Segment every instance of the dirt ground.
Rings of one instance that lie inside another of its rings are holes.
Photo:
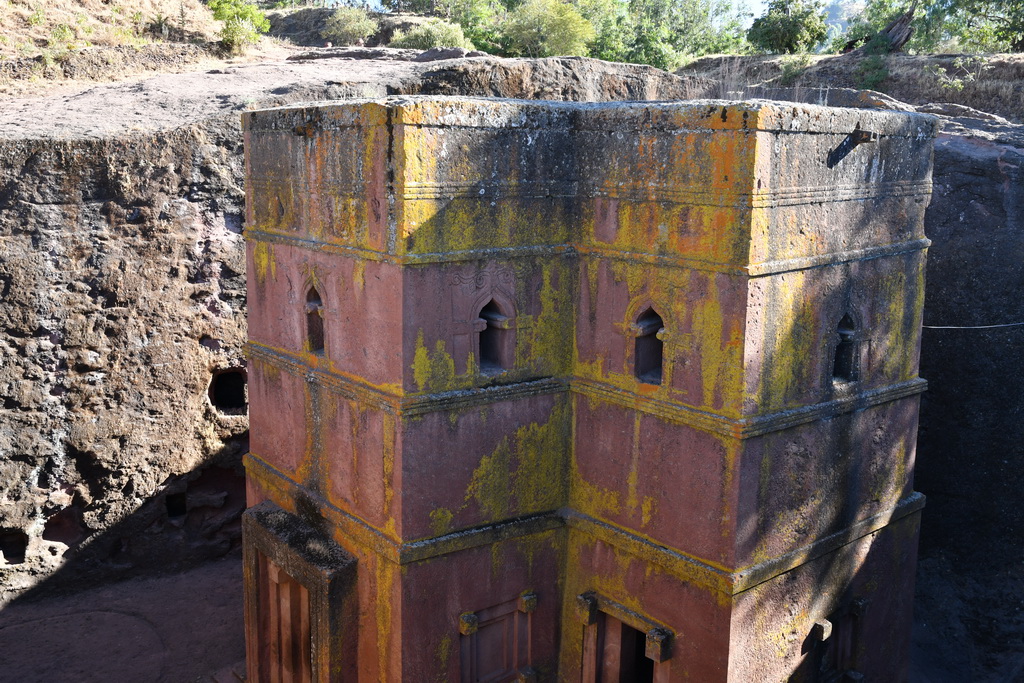
[[[147,683],[226,683],[243,680],[245,655],[242,619],[241,559],[237,555],[181,574],[118,582],[78,593],[32,602],[16,602],[0,611],[0,680],[21,683],[111,683],[117,681]]]

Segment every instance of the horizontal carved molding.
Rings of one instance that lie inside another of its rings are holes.
[[[540,533],[565,527],[565,521],[559,511],[555,510],[460,530],[434,537],[403,542],[385,531],[334,505],[323,496],[302,487],[287,475],[274,467],[258,454],[250,452],[245,457],[246,474],[266,491],[279,491],[292,501],[300,497],[314,502],[327,521],[333,524],[347,537],[359,545],[371,549],[395,564],[406,564],[524,536]],[[280,505],[285,501],[275,501]]]
[[[493,386],[461,389],[424,395],[407,396],[386,391],[367,383],[324,370],[311,368],[304,363],[300,355],[258,344],[254,342],[248,342],[245,347],[246,357],[252,360],[265,363],[309,382],[317,384],[346,399],[358,401],[370,407],[400,416],[412,416],[451,410],[567,391],[569,386],[563,379],[546,377]]]
[[[917,378],[893,385],[854,394],[830,401],[760,416],[741,418],[732,418],[681,404],[638,395],[611,385],[595,381],[577,378],[571,381],[570,386],[572,391],[588,398],[602,400],[658,417],[667,421],[740,439],[747,439],[793,427],[825,418],[864,409],[918,394],[926,390],[927,381]]]
[[[642,558],[660,567],[668,573],[682,580],[731,595],[736,595],[854,542],[922,509],[926,498],[918,492],[912,492],[893,507],[852,524],[841,530],[787,553],[750,566],[734,569],[730,569],[657,543],[611,523],[588,516],[573,510],[564,510],[563,514],[570,528],[603,541],[631,555]]]
[[[542,378],[488,387],[461,389],[425,395],[404,396],[386,391],[355,379],[305,365],[300,355],[250,342],[245,347],[247,357],[324,387],[336,395],[397,416],[413,416],[569,391],[591,399],[603,400],[675,423],[739,439],[748,439],[826,418],[872,407],[922,393],[927,389],[927,382],[920,378],[845,396],[829,401],[759,416],[733,418],[680,403],[642,396],[605,383],[581,378]]]
[[[265,491],[278,491],[292,501],[301,497],[316,504],[324,517],[352,541],[381,555],[395,564],[408,564],[503,541],[558,529],[567,526],[572,530],[600,540],[631,555],[645,559],[679,579],[730,595],[738,594],[856,541],[922,509],[926,498],[914,491],[891,508],[859,521],[841,530],[787,553],[750,566],[732,569],[660,544],[606,521],[566,508],[456,531],[435,537],[404,542],[352,514],[338,508],[323,497],[300,486],[257,454],[251,452],[245,456],[246,473]],[[274,500],[286,509],[288,501]]]
[[[826,418],[872,407],[919,394],[926,390],[927,382],[920,378],[848,395],[829,401],[758,416],[734,418],[675,402],[641,396],[606,383],[580,378],[542,378],[489,387],[462,389],[425,395],[404,396],[386,391],[355,379],[305,365],[300,355],[250,342],[245,347],[247,357],[321,386],[343,398],[360,402],[370,407],[399,416],[413,416],[569,391],[591,399],[603,400],[675,423],[739,439],[748,439]]]
[[[283,232],[246,229],[246,240],[258,243],[280,244],[296,248],[401,266],[410,266],[467,262],[493,259],[498,260],[545,257],[568,257],[598,255],[604,258],[619,261],[648,264],[660,267],[715,272],[747,277],[759,277],[857,261],[899,255],[928,248],[932,242],[926,238],[862,249],[747,264],[739,264],[711,261],[689,256],[656,254],[624,250],[592,243],[516,246],[424,253],[398,254],[349,245],[318,241]]]
[[[401,182],[396,184],[396,200],[432,200],[462,198],[501,199],[546,199],[577,198],[581,199],[604,198],[627,202],[650,202],[700,207],[757,209],[839,202],[859,201],[889,198],[929,197],[933,186],[930,180],[894,181],[833,186],[798,186],[745,191],[730,188],[710,189],[705,185],[659,184],[632,185],[627,181],[614,184],[592,183],[578,180],[488,181]],[[337,188],[344,195],[347,188]]]
[[[797,186],[744,191],[730,188],[710,189],[705,185],[682,185],[676,184],[632,185],[627,182],[614,184],[590,183],[578,180],[495,181],[488,179],[465,181],[447,180],[438,182],[396,181],[393,187],[396,201],[450,200],[455,199],[507,200],[570,199],[586,200],[598,198],[637,203],[677,204],[683,206],[746,209],[770,209],[783,207],[896,198],[930,197],[932,188],[931,180],[894,181],[833,186]],[[314,185],[297,175],[264,175],[248,178],[249,187],[261,194],[272,193],[286,185],[295,195],[366,201],[369,185],[333,182],[319,177]]]

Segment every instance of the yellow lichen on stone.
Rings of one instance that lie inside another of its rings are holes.
[[[567,446],[569,406],[562,402],[553,409],[547,422],[541,424],[533,423],[519,427],[512,436],[503,438],[489,455],[484,456],[474,471],[465,495],[466,502],[475,500],[486,520],[491,521],[502,519],[514,514],[523,514],[556,509],[563,504],[566,495],[564,469]]]
[[[413,367],[414,379],[419,392],[449,390],[455,388],[454,380],[456,376],[455,372],[454,361],[447,351],[445,340],[436,340],[432,353],[426,348],[422,331],[417,336]]]
[[[441,683],[447,680],[447,670],[452,650],[452,639],[451,634],[446,633],[441,639],[435,652],[435,655],[439,665],[438,667],[439,671],[437,680]]]
[[[392,604],[398,566],[378,555],[376,559],[375,586],[375,606],[378,666],[379,670],[378,674],[381,681],[389,680],[388,664],[390,660],[389,654],[392,648],[391,640],[394,620]]]
[[[613,489],[607,489],[596,485],[586,479],[579,470],[575,452],[571,457],[570,503],[571,507],[591,516],[599,518],[607,514],[618,515],[621,511],[620,493]]]
[[[395,520],[391,510],[394,493],[394,478],[396,434],[396,418],[386,412],[383,416],[383,457],[382,470],[384,489],[384,507],[383,511],[386,521],[385,529],[392,537],[397,539],[397,534],[395,528]]]
[[[453,512],[446,508],[438,508],[430,512],[430,521],[432,533],[436,536],[442,535],[450,531],[452,527],[452,523],[454,516]]]
[[[266,282],[268,274],[276,280],[276,263],[273,252],[273,245],[266,242],[255,242],[253,245],[253,260],[255,268],[257,281],[262,284]]]

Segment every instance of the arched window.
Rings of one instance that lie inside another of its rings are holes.
[[[833,367],[833,381],[850,382],[858,380],[856,326],[851,316],[848,314],[843,317],[838,326],[837,331],[838,342],[836,346]]]
[[[664,329],[663,320],[653,308],[647,308],[637,319],[635,325],[636,336],[634,361],[635,365],[635,375],[640,381],[649,384],[661,385],[662,380],[663,356],[663,342],[658,336]]]
[[[315,287],[311,287],[306,296],[306,342],[309,352],[320,355],[324,354],[324,337],[323,304],[320,296]]]
[[[479,333],[478,346],[480,371],[485,374],[498,374],[507,369],[510,364],[508,359],[507,338],[510,326],[508,317],[502,313],[497,303],[492,299],[480,311],[479,318],[482,322],[483,326]]]

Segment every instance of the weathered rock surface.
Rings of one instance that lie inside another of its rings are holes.
[[[929,391],[923,396],[916,487],[929,497],[922,524],[918,611],[921,620],[934,626],[939,643],[963,631],[971,635],[964,649],[979,680],[1012,681],[1024,673],[1024,545],[1020,541],[1024,526],[1020,483],[1024,478],[1024,323],[1024,133],[1021,126],[971,123],[957,118],[936,141],[933,199],[926,216],[926,232],[933,242],[928,254],[927,287],[920,373],[929,381]]]
[[[73,547],[83,563],[107,571],[119,566],[185,560],[190,553],[179,544],[219,555],[238,541],[238,522],[233,517],[244,504],[239,485],[222,486],[237,478],[237,456],[245,450],[244,394],[230,392],[230,381],[244,393],[241,344],[244,340],[244,267],[241,255],[240,143],[230,124],[94,140],[3,140],[0,155],[0,281],[4,282],[0,312],[0,393],[4,398],[0,444],[0,482],[4,511],[0,533],[5,593],[25,588],[60,565],[67,550]],[[189,493],[186,511],[177,514],[173,497],[142,510],[137,509],[158,490],[183,493],[186,482],[174,480],[203,464],[223,466],[222,475],[209,470],[202,477],[225,480],[200,485]],[[98,539],[95,532],[112,529],[133,519],[113,537]]]

